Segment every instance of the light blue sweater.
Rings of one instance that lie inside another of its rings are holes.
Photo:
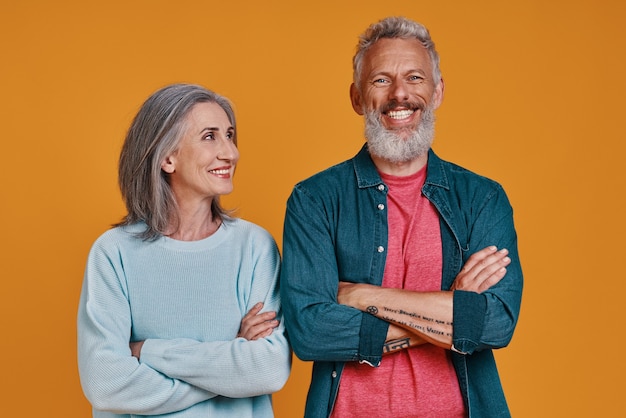
[[[283,331],[278,286],[280,258],[275,241],[267,231],[247,221],[227,218],[215,234],[200,241],[185,242],[162,237],[155,241],[143,241],[132,234],[145,228],[143,224],[111,229],[97,239],[89,253],[78,312],[78,362],[83,391],[93,407],[93,417],[134,417],[143,415],[192,418],[207,417],[272,417],[271,394],[282,388],[290,373],[291,353]],[[260,300],[265,304],[263,311],[278,311],[281,323],[269,337],[254,341],[236,337],[243,317]],[[139,361],[130,354],[129,341],[145,340]]]

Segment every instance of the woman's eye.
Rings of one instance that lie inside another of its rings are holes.
[[[214,138],[214,134],[212,133],[207,133],[204,137],[204,139],[209,140],[213,140]]]

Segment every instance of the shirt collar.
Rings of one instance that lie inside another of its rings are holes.
[[[450,188],[449,183],[444,167],[444,162],[436,155],[431,148],[429,151],[427,166],[427,175],[426,179],[425,184],[441,187],[447,190]]]
[[[353,164],[357,179],[358,187],[361,188],[373,187],[384,184],[372,160],[366,142],[361,149],[353,159]],[[428,156],[426,184],[449,189],[449,182],[446,176],[442,160],[430,148]]]
[[[356,174],[358,186],[360,188],[365,188],[372,187],[383,184],[382,180],[372,160],[368,150],[367,143],[366,143],[353,159],[354,169]]]

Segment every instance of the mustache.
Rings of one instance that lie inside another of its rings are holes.
[[[408,109],[424,111],[426,106],[424,103],[407,101],[400,102],[396,100],[392,100],[384,104],[380,109],[380,113],[385,113],[396,108],[401,107]]]

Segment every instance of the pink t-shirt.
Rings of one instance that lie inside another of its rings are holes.
[[[341,379],[338,395],[332,414],[332,418],[393,417],[443,417],[450,418],[467,416],[455,371],[448,351],[430,344],[424,344],[384,356],[378,368],[356,362],[346,363]],[[416,174],[403,177],[381,174],[382,179],[389,187],[387,202],[389,231],[386,263],[382,286],[418,291],[437,291],[441,289],[442,264],[441,235],[438,215],[434,207],[420,192],[426,176],[426,166]]]

